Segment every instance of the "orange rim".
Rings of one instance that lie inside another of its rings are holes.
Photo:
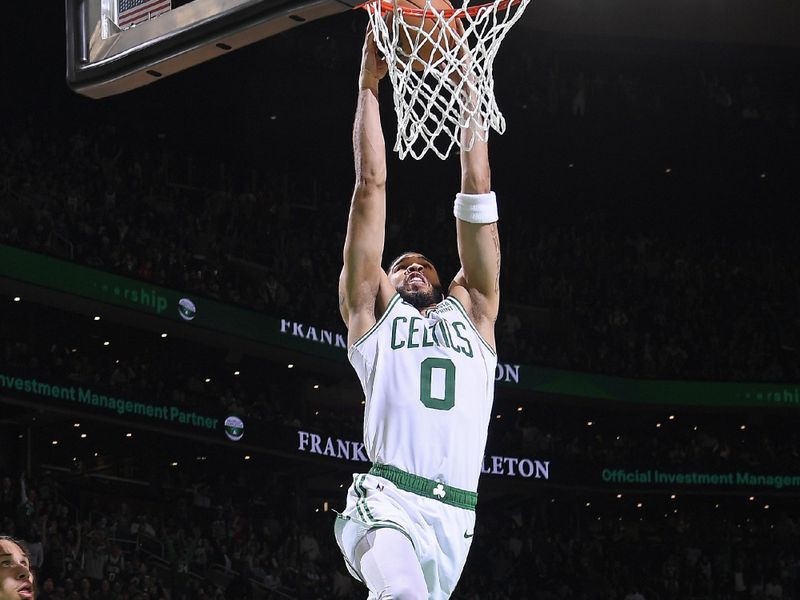
[[[378,4],[383,15],[392,12],[396,12],[414,17],[432,19],[436,17],[430,11],[423,8],[411,7],[396,7],[394,3],[389,0],[369,0],[355,8],[367,8],[369,4]],[[456,9],[455,8],[445,9],[437,12],[447,19],[454,18],[463,18],[468,15],[474,16],[487,7],[494,7],[495,2],[490,2],[479,5]],[[522,0],[503,0],[497,4],[496,11],[504,10],[509,7],[517,4]]]

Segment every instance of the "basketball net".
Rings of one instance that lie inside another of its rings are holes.
[[[487,141],[490,126],[501,135],[505,130],[505,120],[497,105],[494,93],[493,62],[502,41],[510,28],[519,19],[530,0],[498,0],[481,6],[468,8],[469,0],[463,0],[462,9],[439,11],[433,7],[430,0],[425,0],[425,7],[414,11],[416,18],[404,17],[410,10],[390,2],[377,0],[366,5],[377,46],[387,62],[397,120],[397,133],[394,149],[402,160],[409,154],[415,159],[421,159],[430,149],[441,159],[446,159],[455,145],[467,151],[471,150],[476,140]]]

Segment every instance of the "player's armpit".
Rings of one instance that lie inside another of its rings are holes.
[[[447,293],[458,300],[464,307],[473,323],[485,341],[495,348],[495,335],[494,331],[498,310],[498,302],[493,298],[487,298],[478,288],[470,287],[462,268],[453,280]]]

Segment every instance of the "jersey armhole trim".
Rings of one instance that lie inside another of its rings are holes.
[[[464,307],[458,299],[453,296],[448,296],[445,301],[452,301],[453,303],[463,315],[474,332],[484,345],[495,358],[497,357],[496,351],[483,337],[478,330]]]
[[[358,346],[378,328],[388,316],[388,315],[400,298],[399,293],[395,293],[393,297],[390,300],[384,312],[374,325],[349,347],[351,350]]]

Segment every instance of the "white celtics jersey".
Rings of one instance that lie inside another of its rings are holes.
[[[366,398],[364,429],[365,447],[371,462],[391,465],[410,473],[470,491],[476,491],[484,454],[493,399],[496,354],[478,333],[461,303],[453,297],[447,298],[426,316],[395,294],[382,317],[370,330],[350,347],[348,356],[360,379]]]

